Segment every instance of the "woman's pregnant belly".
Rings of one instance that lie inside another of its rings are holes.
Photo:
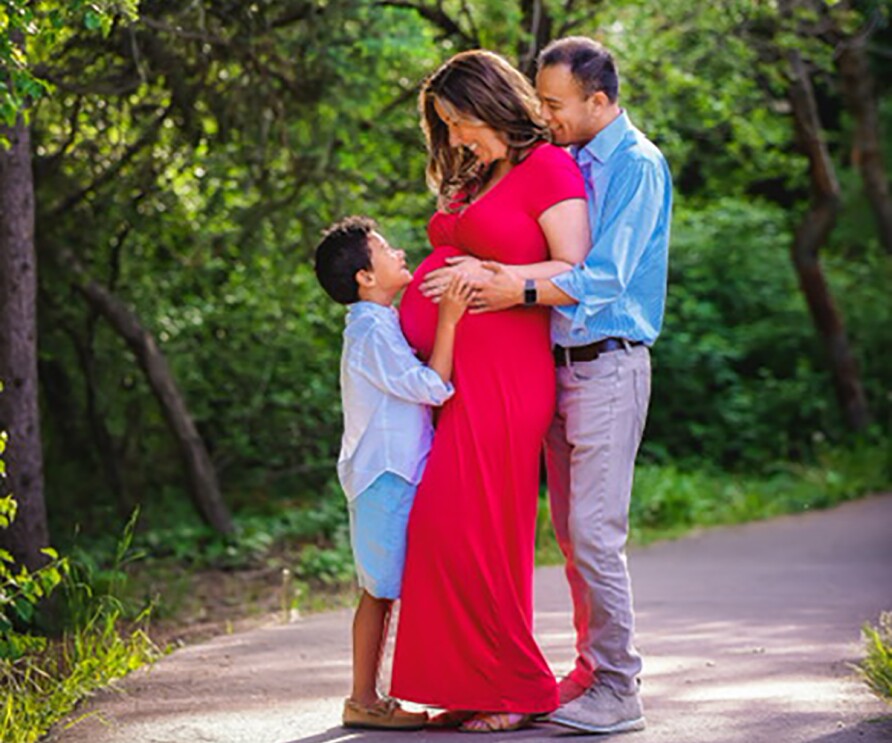
[[[452,381],[457,393],[443,409],[439,423],[444,423],[447,414],[476,420],[478,414],[487,419],[493,406],[518,426],[544,434],[553,414],[555,375],[549,340],[549,309],[544,307],[518,307],[498,312],[464,315],[456,332]],[[432,352],[438,321],[439,306],[422,295],[419,288],[428,273],[445,265],[448,257],[468,254],[455,247],[443,246],[436,249],[418,266],[400,304],[401,327],[408,342],[426,362]],[[494,436],[504,438],[501,428]],[[479,430],[476,439],[483,441]]]
[[[422,359],[428,359],[433,350],[438,318],[438,305],[421,294],[420,285],[428,273],[446,265],[446,259],[453,256],[466,255],[460,249],[450,246],[440,246],[435,248],[421,263],[414,272],[412,281],[406,290],[400,304],[400,319],[403,332],[409,343],[419,354]]]

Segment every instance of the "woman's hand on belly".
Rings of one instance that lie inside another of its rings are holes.
[[[426,274],[420,286],[420,290],[423,295],[435,303],[439,302],[454,275],[461,274],[465,276],[474,284],[482,283],[489,278],[490,273],[482,267],[482,261],[474,256],[466,255],[460,255],[447,258],[443,267],[433,270]]]

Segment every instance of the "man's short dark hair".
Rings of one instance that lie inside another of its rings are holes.
[[[566,65],[587,98],[598,91],[604,92],[612,104],[616,102],[619,94],[619,77],[615,62],[610,52],[599,43],[590,38],[579,36],[572,36],[553,41],[544,48],[538,58],[539,69],[556,65]]]
[[[369,238],[372,232],[377,229],[377,224],[370,218],[359,216],[351,216],[338,221],[324,231],[323,238],[315,250],[315,272],[318,280],[325,291],[334,300],[342,304],[351,304],[359,301],[359,286],[356,280],[356,273],[361,270],[370,270],[372,266]]]

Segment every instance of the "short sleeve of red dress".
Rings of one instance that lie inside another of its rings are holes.
[[[548,245],[538,220],[543,212],[552,206],[567,199],[585,198],[584,182],[576,164],[567,152],[551,144],[543,143],[538,146],[522,161],[513,167],[500,181],[465,208],[454,223],[454,239],[452,244],[480,258],[511,264],[528,264],[548,260]]]
[[[550,145],[541,145],[528,157],[533,158],[529,163],[529,167],[524,174],[526,182],[525,193],[528,199],[528,209],[536,218],[553,205],[568,199],[586,197],[583,177],[573,158],[563,149]]]

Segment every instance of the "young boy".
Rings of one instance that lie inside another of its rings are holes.
[[[430,406],[441,406],[454,392],[451,382],[455,329],[470,300],[471,288],[461,277],[452,282],[439,305],[439,320],[434,348],[427,367],[418,360],[402,334],[393,302],[412,279],[403,251],[391,248],[368,217],[350,217],[329,227],[315,253],[315,271],[320,284],[335,301],[348,305],[340,374],[345,426],[337,472],[349,503],[350,533],[359,584],[363,590],[353,622],[353,689],[344,706],[343,726],[413,730],[424,726],[428,715],[406,711],[393,699],[378,696],[377,681],[393,601],[399,597],[405,556],[407,520],[433,437]]]

